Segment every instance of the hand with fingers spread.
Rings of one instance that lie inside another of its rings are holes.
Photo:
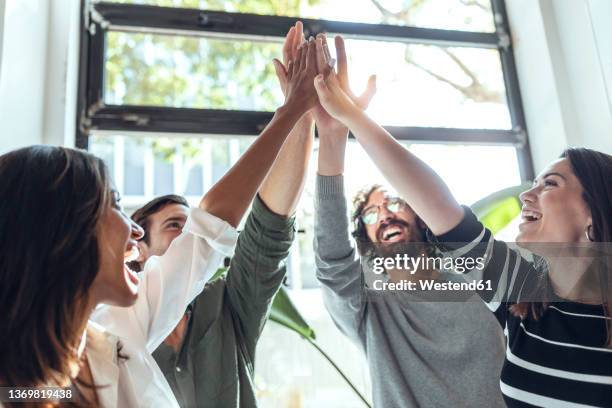
[[[322,74],[317,75],[314,83],[320,103],[327,113],[337,120],[346,124],[348,119],[362,113],[362,110],[356,103],[341,87],[337,74],[332,69],[326,77]]]
[[[346,137],[348,130],[345,125],[327,113],[320,103],[318,103],[312,111],[320,137],[323,135],[337,135],[340,137]],[[327,75],[331,71],[334,69],[335,60],[332,59],[327,44],[325,34],[319,34],[316,39],[317,59],[317,70],[319,74]]]
[[[288,109],[297,110],[303,115],[313,108],[317,102],[317,95],[313,85],[314,78],[317,74],[316,48],[314,40],[301,43],[293,59],[289,61],[286,67],[277,60],[274,61],[275,67],[281,83],[281,88],[284,87],[285,101],[285,105]]]
[[[365,110],[368,106],[376,91],[376,76],[372,75],[369,77],[366,89],[362,94],[358,96],[353,93],[350,87],[348,77],[348,66],[345,46],[343,38],[340,36],[336,36],[334,40],[335,42],[336,52],[338,63],[338,69],[337,76],[340,87],[360,109]]]
[[[293,62],[297,57],[299,53],[299,46],[306,42],[304,37],[302,24],[299,20],[295,25],[291,27],[286,36],[282,51],[283,55],[283,60],[282,62],[275,58],[273,61],[277,77],[279,80],[280,86],[284,96],[286,97],[287,93],[287,87],[288,81],[287,76],[289,64]]]
[[[370,76],[366,89],[361,95],[357,96],[353,93],[350,87],[348,77],[348,68],[347,57],[343,38],[340,35],[335,37],[336,54],[338,66],[338,70],[337,74],[333,71],[334,62],[328,48],[326,36],[320,33],[317,37],[317,71],[326,78],[333,74],[339,87],[359,109],[365,110],[369,104],[376,91],[376,78],[374,74]],[[315,108],[315,119],[319,130],[325,133],[342,127],[346,133],[346,127],[338,123],[337,118],[330,117],[329,112],[317,112],[317,108]],[[321,104],[317,105],[320,109]]]
[[[341,89],[346,93],[356,106],[363,110],[367,108],[376,91],[376,76],[372,75],[369,77],[366,89],[362,94],[358,96],[354,94],[350,87],[348,76],[348,65],[344,39],[340,36],[336,36],[334,40],[335,42],[337,65],[337,71],[336,75],[338,83]],[[323,60],[317,60],[318,67],[332,67],[324,72],[318,71],[326,76],[331,71],[333,71],[334,61],[330,54],[325,34],[320,34],[317,38],[321,39],[322,52],[319,54]]]
[[[311,45],[302,43],[301,26],[296,38],[297,29],[293,28],[289,33],[291,46],[286,49],[295,51],[287,55],[287,68],[276,59],[275,64],[284,94],[286,95],[284,104],[275,111],[274,116],[251,147],[246,151],[240,159],[206,195],[200,203],[201,208],[220,218],[227,220],[232,225],[237,225],[267,174],[281,174],[286,181],[289,171],[269,171],[272,165],[279,155],[279,163],[286,163],[286,153],[300,144],[300,153],[309,151],[312,139],[312,118],[305,114],[315,106],[317,98],[313,83],[316,75],[316,48],[313,41]],[[303,154],[301,159],[297,159],[295,154],[292,160],[292,164],[296,170],[295,174],[303,170],[299,167],[307,163],[307,154]],[[287,206],[271,206],[283,212],[294,204]],[[301,190],[300,181],[294,184]],[[272,176],[275,181],[280,177]],[[242,188],[234,188],[237,184]],[[228,202],[234,204],[229,207]]]

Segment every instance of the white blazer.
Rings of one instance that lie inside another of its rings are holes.
[[[139,292],[137,301],[133,306],[126,308],[104,305],[100,306],[92,313],[87,330],[86,351],[94,382],[98,387],[97,394],[101,407],[179,407],[177,402],[166,380],[151,354],[171,332],[182,317],[188,305],[203,289],[205,284],[221,264],[224,256],[232,254],[237,238],[236,230],[226,222],[199,208],[192,208],[182,234],[174,240],[165,254],[160,257],[151,257],[145,264],[144,272],[140,274]],[[117,356],[118,347],[127,360]]]

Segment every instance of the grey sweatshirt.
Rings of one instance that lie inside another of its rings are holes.
[[[499,377],[504,358],[504,340],[499,324],[482,302],[427,302],[410,300],[409,295],[371,289],[364,286],[362,265],[349,232],[346,203],[342,176],[327,177],[317,176],[315,203],[315,239],[314,244],[318,278],[322,285],[325,304],[338,328],[365,352],[370,370],[374,406],[382,408],[407,407],[505,407],[499,388]]]

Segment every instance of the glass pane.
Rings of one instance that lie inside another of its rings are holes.
[[[293,16],[297,17],[368,23],[379,23],[445,29],[484,32],[491,32],[495,31],[490,0],[329,0],[299,0],[295,1],[271,0],[111,0],[116,2],[174,7],[181,7],[271,15]]]
[[[273,57],[280,57],[280,43],[267,43],[146,34],[110,32],[106,66],[105,101],[110,104],[129,104],[183,107],[274,111],[283,99],[271,62]],[[347,39],[350,78],[356,93],[362,91],[370,74],[377,74],[377,92],[368,111],[382,125],[499,129],[511,129],[511,122],[507,106],[502,70],[498,51],[490,49],[446,47],[390,42]]]
[[[192,205],[197,205],[203,194],[217,181],[223,176],[255,139],[251,137],[216,137],[212,136],[190,137],[166,137],[146,136],[94,135],[90,139],[89,150],[105,161],[123,199],[122,203],[128,211],[132,211],[157,196],[167,194],[177,194],[185,196]]]
[[[114,173],[115,165],[114,155],[115,149],[114,142],[114,138],[99,138],[94,136],[90,138],[89,151],[91,153],[102,159],[105,163],[109,170],[109,174],[115,179]]]
[[[460,204],[469,205],[492,193],[521,183],[515,147],[509,146],[443,145],[445,144],[420,144],[400,142],[407,148],[434,169],[445,181]],[[372,162],[361,146],[355,142],[350,142],[347,148],[344,179],[347,193],[347,199],[351,199],[362,188],[375,183],[386,184],[385,179]]]
[[[284,101],[275,75],[272,59],[281,53],[281,43],[228,40],[138,33],[108,32],[107,37],[105,72],[105,103],[110,104],[124,104],[157,106],[266,111],[273,110]]]
[[[511,121],[507,105],[503,75],[498,51],[491,49],[446,47],[348,39],[346,45],[348,54],[350,81],[356,94],[362,92],[370,74],[377,74],[377,91],[367,112],[378,122],[384,125],[463,128],[511,129]]]
[[[126,180],[132,176],[130,168],[120,163],[128,163],[126,158],[131,157],[138,163],[138,156],[154,155],[154,164],[149,168],[144,164],[144,177],[137,177],[142,181],[153,178],[160,191],[150,191],[145,199],[152,199],[154,194],[174,193],[191,196],[186,190],[196,192],[196,184],[203,180],[203,192],[207,190],[235,163],[239,156],[230,155],[230,142],[237,141],[245,149],[256,139],[252,137],[225,138],[221,137],[183,138],[177,137],[143,137],[103,136],[93,135],[90,140],[90,151],[105,160],[111,175]],[[459,202],[468,205],[494,192],[520,183],[520,174],[515,148],[511,146],[496,146],[425,144],[401,142],[405,147],[425,161],[444,179]],[[384,178],[358,143],[351,140],[347,147],[344,177],[348,199],[366,185],[385,182]],[[309,174],[299,207],[299,227],[308,233],[312,228],[313,206],[317,155],[316,150],[309,164]],[[174,168],[179,169],[178,184],[174,185]],[[144,186],[133,185],[133,189],[139,191],[147,190]],[[119,191],[125,197],[132,195],[129,191]],[[304,266],[311,265],[306,258]],[[122,157],[116,157],[119,151]]]
[[[174,170],[172,162],[170,162],[161,154],[155,154],[154,173],[154,195],[160,195],[171,194],[174,190]]]
[[[231,165],[229,151],[229,143],[227,140],[217,139],[212,141],[211,140],[212,152],[212,179],[213,183],[217,182],[229,169]]]
[[[144,195],[144,163],[146,147],[139,141],[127,138],[129,139],[125,139],[124,172],[124,190],[126,195]]]
[[[203,170],[201,165],[197,165],[192,167],[189,171],[189,173],[185,190],[185,195],[194,196],[203,195]]]

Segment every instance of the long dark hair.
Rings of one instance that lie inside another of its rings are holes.
[[[0,155],[0,316],[0,385],[7,386],[72,385],[75,381],[69,377],[79,363],[76,351],[89,316],[89,292],[99,267],[99,253],[96,235],[98,223],[105,208],[110,205],[111,193],[107,169],[101,160],[85,152],[67,148],[44,146],[32,146]]]
[[[610,219],[612,212],[612,156],[604,153],[585,148],[568,148],[559,156],[568,160],[574,173],[580,182],[583,189],[582,197],[591,212],[592,222],[592,227],[588,233],[593,242],[612,243],[612,219]],[[609,254],[604,254],[602,266],[598,271],[604,310],[606,317],[612,317],[612,283],[608,278],[610,271]],[[541,317],[548,306],[547,302],[522,302],[512,306],[510,310],[514,315],[524,318],[529,316],[537,320]],[[612,347],[612,330],[610,319],[606,319],[607,329],[607,347]],[[546,282],[542,280],[542,286]]]

